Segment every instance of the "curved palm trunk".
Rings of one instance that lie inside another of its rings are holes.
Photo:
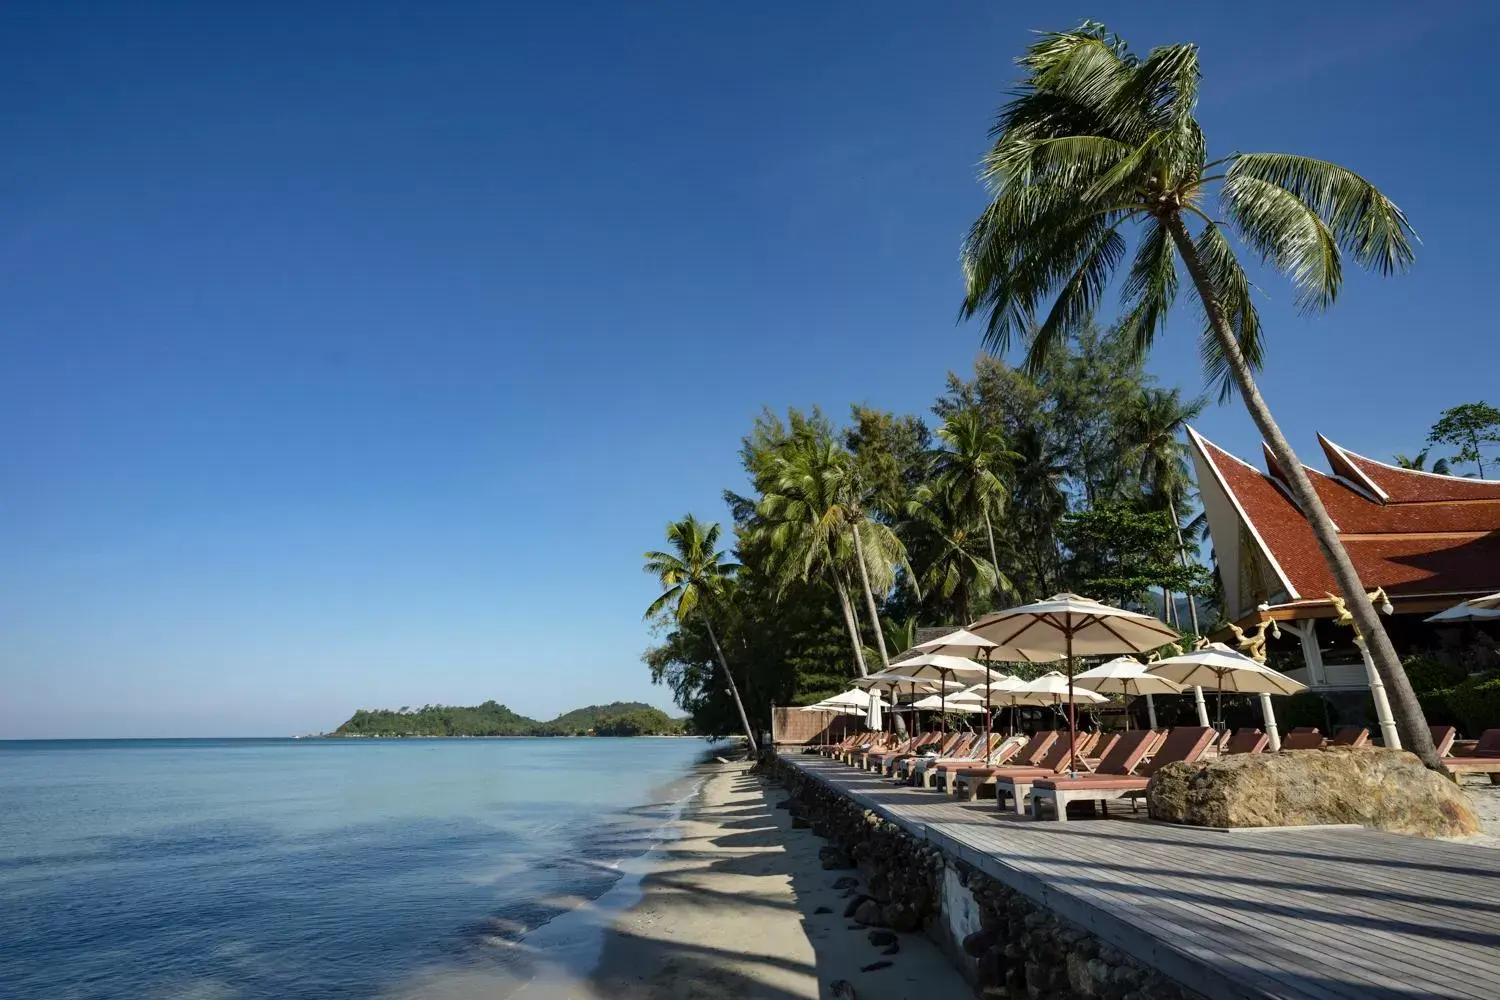
[[[854,653],[855,663],[861,677],[869,675],[864,658],[862,644],[853,611],[846,588],[837,573],[831,573]]]
[[[758,746],[753,729],[749,721],[738,690],[707,612],[701,611],[702,616],[720,665],[724,673],[727,685],[737,708],[748,742],[750,755],[758,756]]]
[[[851,529],[866,605],[871,617],[876,644],[883,666],[888,668],[890,664],[889,657],[870,581],[861,538],[860,525],[856,523]]]
[[[983,511],[983,519],[986,530],[989,550],[991,558],[991,562],[998,576],[1000,572],[998,558],[993,529],[989,512],[987,508]],[[997,590],[1000,589],[997,582]]]
[[[1213,330],[1255,424],[1286,475],[1294,498],[1305,513],[1325,558],[1345,598],[1360,635],[1364,637],[1377,670],[1393,703],[1394,715],[1402,745],[1417,755],[1428,768],[1445,774],[1415,693],[1373,605],[1365,596],[1365,590],[1331,520],[1297,458],[1261,396],[1216,291],[1206,273],[1195,246],[1180,216],[1170,215],[1163,220],[1193,280]]]

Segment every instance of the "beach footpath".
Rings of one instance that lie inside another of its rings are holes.
[[[716,765],[683,819],[680,838],[663,846],[659,862],[643,880],[641,900],[618,919],[607,935],[601,960],[589,986],[596,996],[618,1000],[681,1000],[722,997],[791,1000],[837,997],[864,1000],[944,999],[972,997],[972,990],[933,942],[921,934],[901,934],[861,927],[843,915],[853,896],[852,872],[825,869],[818,854],[826,842],[793,825],[791,813],[775,808],[786,792],[771,780],[749,773],[749,763]]]

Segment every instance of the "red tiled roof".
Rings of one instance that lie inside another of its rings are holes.
[[[1365,586],[1382,586],[1393,594],[1478,592],[1500,588],[1500,484],[1396,469],[1352,453],[1320,438],[1336,476],[1306,469],[1313,486],[1335,524]],[[1273,476],[1281,472],[1267,454],[1269,476],[1199,437],[1198,444],[1232,495],[1269,556],[1303,600],[1339,592],[1303,513]]]

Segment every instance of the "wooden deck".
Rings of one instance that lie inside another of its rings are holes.
[[[1500,999],[1500,850],[1345,828],[1220,831],[1119,818],[1057,822],[1027,820],[999,813],[993,800],[962,804],[936,792],[910,788],[820,757],[786,752],[783,759],[1096,934],[1100,938],[1208,997],[1409,1000],[1413,998]]]

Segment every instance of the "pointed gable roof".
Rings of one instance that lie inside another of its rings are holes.
[[[1383,586],[1393,597],[1487,592],[1500,585],[1500,483],[1403,470],[1354,454],[1319,436],[1334,475],[1307,468],[1309,480],[1329,514],[1366,587]],[[1267,475],[1189,430],[1203,500],[1219,561],[1229,618],[1235,620],[1253,611],[1257,605],[1326,600],[1323,595],[1338,590],[1302,511],[1291,498],[1279,468],[1267,453]]]

